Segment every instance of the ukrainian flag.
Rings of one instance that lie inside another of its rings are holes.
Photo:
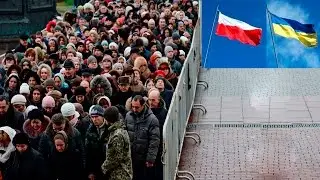
[[[312,24],[303,24],[297,21],[289,19],[279,17],[269,12],[270,13],[272,25],[274,33],[280,36],[282,36],[286,38],[293,38],[298,40],[304,45],[308,47],[313,47],[317,46],[317,35],[314,29],[314,25]]]

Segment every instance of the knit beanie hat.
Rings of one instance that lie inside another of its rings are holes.
[[[55,101],[52,96],[45,96],[42,101],[42,107],[44,108],[51,107],[51,108],[55,107]]]
[[[44,120],[44,115],[42,111],[38,109],[35,109],[31,110],[28,114],[28,119],[31,120],[37,119],[41,121],[42,123]]]
[[[18,133],[14,136],[12,144],[13,143],[15,147],[17,144],[24,144],[29,145],[30,143],[28,135],[25,133],[22,132]]]
[[[67,117],[75,115],[76,112],[74,104],[68,102],[68,103],[63,104],[61,107],[61,112],[64,117]]]
[[[107,40],[103,40],[101,43],[102,46],[108,46],[109,44]]]
[[[96,115],[97,116],[102,116],[103,118],[104,114],[104,109],[99,105],[95,105],[91,106],[91,107],[89,111],[89,115],[92,116]]]
[[[30,92],[30,89],[28,84],[26,83],[22,83],[20,87],[20,91],[19,89],[20,94],[28,94],[29,96]]]
[[[162,57],[162,53],[160,51],[156,51],[152,54],[155,55],[156,55],[161,58]]]
[[[16,105],[25,105],[27,101],[26,100],[25,96],[24,96],[20,94],[16,94],[18,95],[13,96],[11,100],[11,104]]]
[[[109,49],[112,49],[113,46],[117,51],[119,46],[114,42],[111,42],[109,45]]]
[[[117,107],[113,106],[110,106],[112,107],[108,107],[105,111],[104,114],[104,118],[109,122],[113,122],[111,123],[118,121],[119,119],[119,111]]]
[[[85,96],[86,94],[86,89],[84,87],[80,86],[79,86],[75,88],[74,94],[75,96],[80,95],[81,95]]]
[[[164,52],[165,52],[165,56],[167,56],[167,54],[171,51],[173,51],[173,48],[170,46],[166,46]]]

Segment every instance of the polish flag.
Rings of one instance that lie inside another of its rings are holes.
[[[245,44],[256,46],[261,43],[260,42],[262,33],[262,29],[260,28],[255,27],[248,24],[239,20],[231,18],[219,12],[218,27],[217,25],[216,34],[217,35],[226,37],[231,40],[237,40]]]

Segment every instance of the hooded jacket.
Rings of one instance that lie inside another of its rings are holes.
[[[40,133],[44,132],[49,124],[50,123],[50,119],[46,116],[44,116],[44,121],[42,122],[41,129],[38,135],[36,132],[35,133],[31,126],[31,120],[29,119],[26,120],[23,125],[23,132],[25,132],[29,137],[30,142],[30,146],[35,149],[38,149],[40,138]]]
[[[15,148],[13,144],[12,145],[12,141],[16,133],[16,131],[10,127],[8,126],[2,126],[4,127],[0,127],[0,131],[4,131],[7,135],[8,133],[9,139],[10,137],[10,142],[8,146],[6,147],[0,146],[0,164],[4,164],[9,158],[12,152],[15,151]],[[3,152],[3,153],[1,152],[2,150]]]
[[[20,79],[18,75],[14,73],[12,73],[12,75],[11,73],[5,82],[5,86],[4,89],[6,94],[9,98],[10,100],[14,95],[19,94],[20,83]],[[17,79],[17,83],[16,88],[12,90],[10,89],[9,88],[9,82],[12,77],[15,77]]]
[[[103,86],[104,91],[104,95],[108,96],[106,97],[111,97],[112,95],[112,88],[110,83],[109,80],[105,77],[101,75],[99,75],[95,76],[91,81],[90,84],[90,88],[97,94],[95,91],[95,90],[99,84],[102,88]]]

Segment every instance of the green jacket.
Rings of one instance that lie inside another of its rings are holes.
[[[102,170],[104,174],[108,177],[108,180],[130,180],[133,178],[132,163],[131,155],[130,142],[129,136],[127,132],[124,128],[124,126],[123,122],[119,121],[111,125],[108,129],[108,130],[110,134],[106,149],[106,159],[102,165]]]

